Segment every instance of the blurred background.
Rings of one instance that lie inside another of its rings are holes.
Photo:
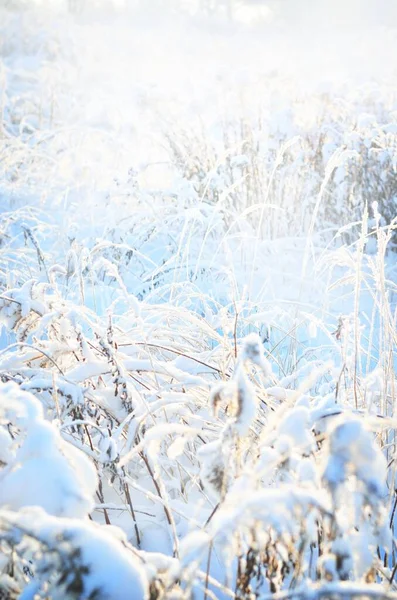
[[[310,24],[327,25],[331,24],[346,25],[371,24],[375,23],[389,25],[397,20],[397,3],[391,0],[207,0],[35,0],[1,0],[0,5],[18,8],[36,3],[50,8],[64,4],[70,12],[78,14],[88,10],[111,10],[129,12],[151,13],[155,12],[159,14],[176,13],[227,19],[234,22],[255,23],[263,22],[272,23],[282,23],[293,22],[301,24]]]

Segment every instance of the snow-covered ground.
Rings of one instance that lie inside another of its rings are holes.
[[[151,11],[132,2],[69,13],[67,3],[12,2],[0,8],[0,486],[0,586],[21,598],[129,599],[214,598],[323,597],[331,594],[396,598],[394,522],[396,359],[397,73],[393,57],[397,48],[397,31],[391,25],[301,20],[262,18],[227,21],[221,11],[211,17],[160,7]]]

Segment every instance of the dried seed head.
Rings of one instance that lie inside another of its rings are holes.
[[[271,375],[272,371],[269,361],[265,358],[264,353],[264,349],[260,337],[256,333],[252,333],[244,338],[242,353],[242,357],[243,361],[250,361],[257,366],[261,368],[265,376],[268,377]]]
[[[217,416],[219,408],[219,406],[222,402],[225,384],[221,383],[216,385],[210,390],[210,405],[215,416]]]

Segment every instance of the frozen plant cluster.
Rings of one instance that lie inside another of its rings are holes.
[[[104,0],[74,11],[72,2],[11,1],[0,6],[0,598],[30,600],[239,600],[361,598],[397,600],[396,493],[396,208],[397,130],[396,77],[389,60],[397,41],[394,29],[371,29],[371,48],[363,31],[312,30],[322,49],[320,65],[297,31],[202,20],[157,1],[149,10]]]

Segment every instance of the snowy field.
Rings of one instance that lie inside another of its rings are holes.
[[[94,600],[262,600],[367,598],[397,600],[395,403],[397,398],[397,12],[384,1],[363,7],[352,0],[322,11],[306,0],[304,11],[292,0],[247,5],[237,0],[232,21],[224,5],[212,12],[189,2],[87,0],[79,11],[79,2],[0,0],[0,598]]]

